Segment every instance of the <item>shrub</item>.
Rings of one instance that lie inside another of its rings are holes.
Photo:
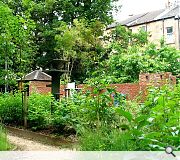
[[[51,108],[53,100],[51,96],[52,95],[45,95],[37,94],[33,93],[35,94],[30,95],[28,99],[28,123],[29,127],[35,130],[37,129],[41,129],[47,127],[51,124]],[[23,113],[22,98],[22,94],[18,92],[18,93],[13,94],[9,93],[1,94],[0,97],[0,119],[1,117],[3,123],[17,125],[22,125],[23,121]]]
[[[180,115],[179,117],[180,109],[180,85],[178,84],[178,85],[173,87],[171,86],[164,86],[160,88],[152,88],[152,89],[148,91],[150,92],[144,105],[145,105],[143,109],[141,114],[147,115],[146,120],[147,120],[147,124],[143,127],[143,135],[144,139],[150,141],[149,143],[152,149],[153,148],[162,148],[165,146],[170,145],[174,146],[177,150],[180,149],[179,143],[180,143],[179,135],[180,133],[180,125],[179,127],[180,119]]]
[[[116,121],[116,118],[114,110],[110,105],[114,105],[112,104],[112,100],[110,97],[111,92],[107,91],[102,93],[96,93],[94,96],[87,91],[86,93],[80,93],[74,94],[72,98],[66,99],[62,99],[61,102],[55,104],[55,110],[53,114],[53,125],[60,128],[67,126],[70,128],[74,128],[75,129],[77,133],[81,133],[85,128],[90,128],[92,129],[97,128],[101,126],[107,126],[112,127],[110,126],[115,126]]]
[[[29,127],[33,129],[33,130],[46,128],[50,126],[51,124],[51,115],[52,107],[53,97],[52,99],[51,95],[43,95],[35,93],[29,97],[28,104],[28,123]]]
[[[6,136],[6,132],[4,128],[3,128],[1,124],[0,125],[0,151],[3,151],[11,149],[10,148],[10,144],[9,144]]]
[[[179,119],[180,107],[179,101],[180,93],[180,85],[174,86],[164,86],[160,88],[152,88],[149,90],[149,94],[144,104],[138,105],[137,103],[124,100],[122,98],[118,100],[118,96],[116,96],[118,102],[114,106],[111,96],[113,94],[117,94],[113,89],[107,88],[102,91],[101,86],[96,84],[97,87],[90,92],[75,93],[72,97],[65,99],[61,99],[61,101],[56,101],[49,95],[32,94],[29,98],[28,105],[28,121],[29,127],[35,130],[52,127],[59,132],[71,134],[77,133],[80,139],[81,150],[160,150],[164,150],[164,146],[170,145],[174,146],[176,150],[180,149],[179,144],[179,136],[180,130],[179,125],[180,117]],[[4,94],[0,95],[0,115],[4,123],[14,123],[19,124],[22,120],[22,110],[21,93],[15,93],[14,95],[10,94]]]
[[[22,95],[19,93],[15,93],[14,95],[10,93],[5,93],[7,94],[0,94],[0,118],[2,119],[3,123],[12,124],[21,124],[22,120]]]
[[[141,111],[137,112],[136,110],[135,114],[131,113],[135,111],[130,108],[124,108],[128,104],[114,108],[116,114],[114,115],[119,115],[119,126],[121,129],[125,128],[125,131],[119,130],[109,127],[104,128],[99,130],[97,129],[94,130],[90,129],[82,134],[80,141],[81,150],[141,150],[145,150],[147,151],[152,150],[156,151],[160,150],[164,150],[164,146],[168,146],[169,145],[173,146],[176,150],[180,150],[179,141],[179,136],[180,130],[179,125],[180,119],[179,115],[180,111],[179,96],[180,98],[180,85],[172,87],[173,86],[164,86],[160,88],[153,88],[149,90],[149,94],[143,106],[137,108],[138,111],[141,107]]]

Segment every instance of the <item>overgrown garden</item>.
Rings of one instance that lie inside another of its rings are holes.
[[[163,38],[158,45],[148,42],[148,33],[141,31],[137,33],[133,33],[128,29],[122,26],[117,26],[113,31],[108,34],[104,34],[105,27],[113,21],[111,11],[114,7],[113,3],[117,0],[100,1],[96,2],[87,0],[83,0],[81,3],[77,0],[70,1],[60,0],[34,1],[36,0],[8,1],[0,0],[0,86],[3,86],[5,94],[0,92],[0,119],[3,124],[11,125],[21,127],[23,122],[22,93],[17,90],[17,79],[22,79],[22,77],[30,71],[41,68],[44,69],[48,62],[53,59],[60,58],[69,61],[69,73],[62,75],[61,80],[65,83],[74,81],[86,84],[87,88],[81,92],[75,93],[69,98],[63,98],[57,102],[52,95],[42,95],[35,93],[31,94],[28,98],[28,113],[27,117],[29,129],[34,131],[49,130],[52,134],[69,136],[73,134],[77,137],[79,144],[78,150],[113,150],[127,151],[152,150],[163,150],[166,145],[172,145],[176,150],[180,149],[179,131],[180,95],[180,88],[178,76],[180,72],[180,51],[166,45]],[[160,87],[155,87],[149,88],[148,95],[144,102],[140,103],[136,99],[132,101],[125,99],[121,94],[116,92],[115,88],[111,88],[107,85],[114,83],[122,83],[137,82],[139,74],[146,72],[150,73],[165,72],[172,72],[177,78],[177,85],[173,86],[167,85]],[[5,146],[1,150],[7,149],[5,134],[0,127],[0,147]],[[115,105],[112,98],[112,94],[116,96],[117,105]],[[88,90],[89,86],[93,90]]]
[[[100,93],[101,86],[100,88],[95,88],[92,96],[92,92],[81,93],[77,93],[68,99],[63,99],[59,102],[54,100],[51,95],[45,95],[33,94],[29,97],[28,124],[29,129],[36,131],[47,129],[51,130],[51,134],[68,135],[75,134],[78,138],[81,150],[139,150],[163,150],[166,145],[170,144],[179,150],[179,114],[180,110],[179,103],[180,86],[178,85],[173,87],[165,86],[161,89],[157,88],[152,88],[149,90],[149,94],[146,100],[142,105],[135,102],[124,100],[122,96],[113,89],[107,88],[106,92]],[[23,120],[21,94],[17,93],[15,94],[4,94],[0,96],[0,115],[4,124],[21,126]],[[115,107],[110,96],[113,92],[118,97],[119,105]]]

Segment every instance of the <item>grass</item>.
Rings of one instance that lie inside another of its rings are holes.
[[[137,149],[136,143],[132,141],[129,137],[128,133],[124,132],[126,133],[121,132],[118,130],[114,129],[110,131],[109,131],[106,129],[98,129],[100,130],[92,131],[88,131],[83,134],[80,139],[80,150],[85,151],[133,151]]]
[[[10,149],[10,144],[8,142],[6,132],[4,128],[3,129],[2,125],[0,125],[0,151],[5,151]]]

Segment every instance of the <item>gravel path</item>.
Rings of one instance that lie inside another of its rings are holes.
[[[15,150],[20,151],[57,151],[62,150],[60,151],[64,150],[65,152],[65,150],[68,151],[68,149],[61,149],[57,147],[48,145],[42,144],[38,142],[23,138],[21,138],[9,133],[8,136],[8,138],[9,142],[17,147]]]

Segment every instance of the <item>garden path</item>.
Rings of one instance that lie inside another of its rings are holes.
[[[59,151],[59,150],[63,151],[67,151],[70,149],[64,149],[54,146],[43,144],[39,142],[32,140],[20,137],[17,136],[12,134],[13,133],[9,133],[7,137],[8,137],[9,142],[15,146],[16,146],[15,149],[17,151]]]

